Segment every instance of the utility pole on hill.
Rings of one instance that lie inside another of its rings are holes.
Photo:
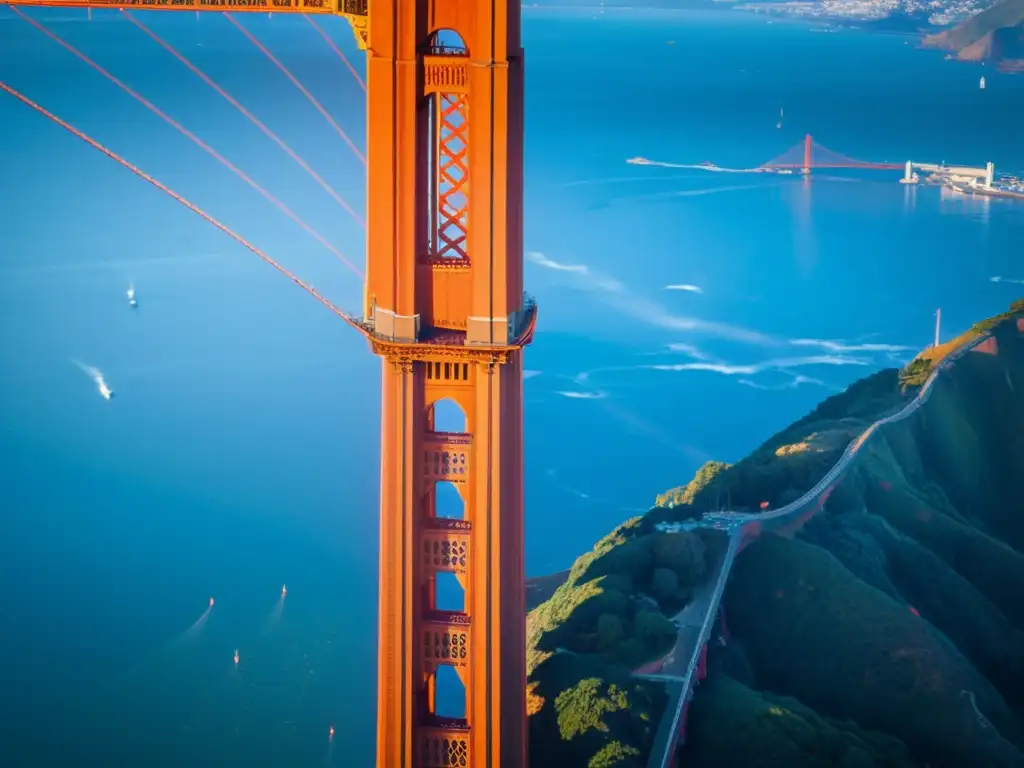
[[[936,320],[935,324],[935,328],[934,347],[939,347],[940,343],[940,335],[941,313],[941,308],[936,310],[935,316]]]

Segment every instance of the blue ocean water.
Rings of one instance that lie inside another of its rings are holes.
[[[371,765],[373,752],[379,364],[351,331],[271,268],[189,211],[6,94],[0,94],[0,388],[0,583],[5,599],[0,649],[0,749],[5,765]],[[580,12],[527,10],[527,284],[541,304],[540,331],[527,356],[527,562],[531,574],[563,567],[607,530],[710,458],[735,460],[835,390],[931,341],[936,307],[949,337],[1024,292],[1024,205],[947,197],[934,188],[902,188],[892,172],[832,172],[801,180],[626,165],[628,157],[746,168],[778,155],[810,133],[825,147],[864,160],[995,163],[1000,170],[1023,169],[1024,80],[945,60],[902,37],[843,31],[830,34],[730,12]],[[0,10],[0,78],[192,200],[347,307],[359,304],[359,280],[328,251],[227,169],[110,82],[6,8]],[[361,258],[361,228],[310,177],[220,96],[118,13],[26,11],[208,142],[355,261]],[[139,18],[268,124],[361,212],[364,205],[363,167],[326,120],[228,20],[214,15],[138,14]],[[241,14],[238,19],[310,88],[356,145],[365,146],[363,91],[315,30],[302,19]],[[346,25],[319,22],[361,71],[365,69]],[[74,361],[100,369],[117,395],[108,403]],[[198,632],[188,632],[213,595],[217,602]],[[129,311],[123,292],[132,281],[141,306]]]

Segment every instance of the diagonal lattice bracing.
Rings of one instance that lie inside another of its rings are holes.
[[[450,259],[468,259],[468,117],[468,103],[465,94],[440,94],[437,116],[437,186],[436,227],[435,258]]]

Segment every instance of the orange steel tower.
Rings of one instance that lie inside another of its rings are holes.
[[[381,510],[377,766],[381,768],[521,768],[526,765],[525,594],[523,544],[523,441],[522,350],[532,339],[537,307],[523,290],[523,67],[518,0],[329,0],[0,0],[0,4],[107,8],[328,14],[346,16],[367,56],[368,184],[367,217],[367,273],[362,321],[356,322],[382,360]],[[435,713],[436,673],[441,665],[454,666],[466,689],[465,718],[440,718]],[[463,611],[437,611],[435,583],[438,572],[454,573],[465,591]],[[454,482],[465,504],[463,519],[438,518],[433,493],[438,482]],[[464,433],[435,431],[434,404],[447,397],[460,406],[466,419]]]
[[[367,271],[361,327],[382,361],[381,500],[377,765],[381,768],[520,768],[526,764],[522,349],[531,340],[537,307],[523,292],[523,54],[520,38],[520,3],[515,0],[374,0],[370,8],[367,80],[368,142]],[[436,676],[440,665],[454,666],[466,689],[465,718],[441,718],[435,712]],[[437,611],[436,574],[453,572],[465,590],[463,611]],[[464,519],[439,518],[435,506],[435,485],[454,482],[464,502]],[[434,404],[446,397],[461,406],[467,424],[461,433],[435,431]]]

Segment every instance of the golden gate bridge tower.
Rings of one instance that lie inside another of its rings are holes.
[[[1,5],[207,12],[267,12],[346,16],[367,59],[367,260],[362,318],[348,316],[259,250],[166,187],[24,97],[20,98],[224,230],[361,331],[382,361],[382,387],[377,758],[378,768],[523,768],[527,763],[526,706],[522,353],[533,336],[537,305],[523,291],[523,155],[524,83],[519,1],[502,0],[374,0],[369,8],[366,0],[0,0]],[[441,666],[454,667],[467,693],[464,718],[443,718],[436,713],[437,672]],[[436,575],[453,573],[465,591],[462,610],[437,610]],[[453,482],[465,504],[462,520],[437,516],[435,485]],[[436,430],[435,403],[453,400],[466,417],[463,432]]]
[[[472,0],[373,0],[369,27],[367,280],[362,328],[382,363],[381,529],[377,763],[380,768],[519,767],[526,765],[525,581],[523,547],[523,446],[522,347],[532,339],[536,309],[523,292],[523,66],[519,3]],[[454,666],[466,689],[465,719],[441,719],[434,710],[438,666]],[[464,588],[464,609],[454,612],[436,610],[436,574],[453,572]],[[435,508],[435,484],[453,481],[465,505],[463,520],[440,519]],[[434,404],[447,397],[465,413],[464,433],[436,431]]]

